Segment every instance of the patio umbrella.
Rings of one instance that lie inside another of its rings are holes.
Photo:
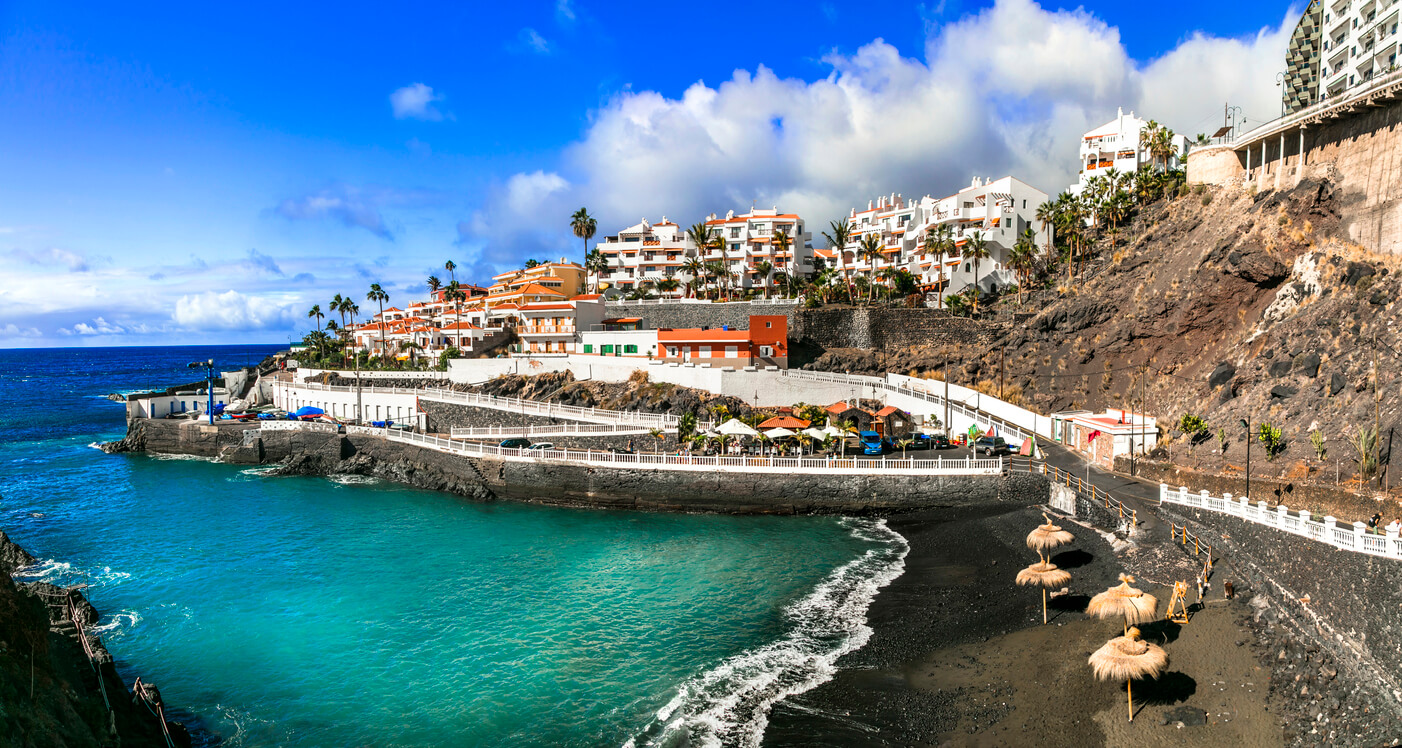
[[[816,440],[821,440],[826,439],[828,435],[825,430],[810,427],[802,430],[802,433]]]
[[[1016,583],[1021,586],[1038,586],[1042,588],[1042,599],[1044,618],[1044,626],[1047,622],[1047,590],[1064,587],[1071,580],[1071,575],[1066,571],[1047,561],[1040,561],[1018,572],[1016,579]]]
[[[1046,522],[1033,530],[1026,538],[1026,543],[1029,548],[1036,550],[1039,554],[1039,558],[1043,558],[1043,552],[1072,542],[1074,538],[1072,534],[1053,524],[1048,515],[1043,513]]]
[[[847,432],[831,424],[824,427],[823,432],[825,437],[829,436],[841,438],[846,436]]]
[[[733,435],[754,437],[759,435],[758,431],[735,418],[731,418],[719,426],[716,430],[719,434],[726,435]]]
[[[785,428],[779,427],[763,431],[764,436],[770,439],[775,439],[795,436],[795,432]]]
[[[1113,638],[1089,657],[1088,662],[1098,680],[1125,680],[1127,684],[1127,698],[1129,721],[1133,720],[1132,691],[1132,680],[1158,676],[1168,664],[1168,657],[1162,647],[1140,640],[1138,628],[1129,628],[1124,636]]]
[[[1101,619],[1121,616],[1124,620],[1125,631],[1128,632],[1130,625],[1153,620],[1156,614],[1157,598],[1129,585],[1136,580],[1131,575],[1119,574],[1121,584],[1096,595],[1091,600],[1087,608],[1087,613]]]

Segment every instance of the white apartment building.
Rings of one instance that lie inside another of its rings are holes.
[[[599,276],[600,288],[612,288],[624,293],[636,291],[653,290],[666,297],[679,298],[685,293],[685,283],[689,277],[682,272],[685,259],[696,256],[696,247],[681,227],[664,217],[654,225],[644,218],[640,223],[622,230],[615,235],[605,237],[596,246],[608,262],[609,270]],[[672,278],[679,283],[676,289],[665,292],[658,288],[659,282]]]
[[[1316,0],[1308,5],[1291,43],[1291,52],[1300,40],[1307,49],[1316,48],[1319,71],[1314,99],[1306,101],[1287,100],[1287,107],[1292,109],[1338,96],[1351,88],[1398,69],[1400,0],[1336,0],[1330,3]],[[1296,56],[1287,51],[1287,77],[1303,73],[1304,82],[1309,83],[1310,55]]]
[[[838,272],[849,277],[866,277],[869,282],[881,282],[883,269],[908,269],[924,292],[939,292],[943,295],[958,294],[975,282],[973,262],[964,256],[963,249],[976,234],[985,241],[990,257],[979,261],[977,283],[986,292],[1015,284],[1015,274],[1006,267],[1007,258],[1022,231],[1031,228],[1040,247],[1049,239],[1036,216],[1037,207],[1047,200],[1049,195],[1009,175],[997,180],[972,179],[970,186],[944,198],[907,199],[896,193],[870,201],[866,210],[852,210],[847,219],[853,231],[846,246],[819,252]],[[955,244],[955,250],[941,258],[925,250],[925,237],[948,224]],[[876,234],[882,250],[877,258],[862,257],[859,251],[863,237]]]
[[[1080,170],[1078,181],[1069,188],[1073,194],[1080,195],[1091,178],[1102,175],[1112,168],[1123,174],[1132,174],[1142,165],[1152,165],[1152,158],[1148,148],[1141,145],[1141,133],[1148,125],[1148,121],[1136,116],[1132,110],[1127,116],[1122,108],[1117,110],[1117,117],[1083,134],[1079,147]],[[1182,168],[1180,160],[1187,147],[1187,138],[1181,135],[1175,135],[1173,145],[1174,152],[1166,165],[1170,170]]]
[[[597,293],[584,296],[578,296],[568,301],[533,303],[520,306],[516,313],[518,321],[516,332],[522,342],[514,353],[527,354],[566,354],[579,352],[580,332],[601,324],[604,317],[605,304]]]
[[[730,210],[723,219],[712,213],[705,222],[710,229],[713,240],[718,238],[724,241],[724,247],[706,247],[700,256],[705,263],[721,263],[738,282],[732,286],[746,289],[757,288],[772,281],[772,274],[782,272],[798,277],[805,277],[813,273],[812,234],[807,231],[803,219],[795,214],[780,213],[777,208],[753,209],[749,213],[738,215]],[[781,251],[772,244],[777,231],[786,234],[790,242],[788,249]],[[771,264],[770,278],[762,278],[756,268],[760,262],[767,262]]]

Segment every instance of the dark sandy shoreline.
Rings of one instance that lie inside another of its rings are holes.
[[[1187,626],[1153,624],[1144,628],[1170,650],[1170,676],[1136,691],[1137,720],[1126,724],[1123,686],[1093,681],[1085,657],[1119,631],[1113,623],[1088,619],[1081,611],[1091,595],[1115,584],[1126,563],[1096,531],[1064,522],[1077,541],[1052,559],[1072,573],[1071,594],[1055,602],[1052,625],[1042,627],[1039,593],[1012,584],[1017,571],[1037,558],[1024,544],[1025,535],[1042,520],[1037,510],[991,506],[900,515],[888,521],[911,544],[904,574],[879,593],[867,615],[874,632],[868,645],[842,659],[833,681],[775,705],[762,743],[773,746],[1043,745],[1047,746],[1150,745],[1281,745],[1282,737],[1265,704],[1269,672],[1259,664],[1244,627],[1245,604],[1221,602],[1208,607]],[[1202,710],[1215,723],[1178,729],[1178,711],[1185,706]],[[1147,581],[1142,586],[1160,596],[1161,611],[1170,592]]]

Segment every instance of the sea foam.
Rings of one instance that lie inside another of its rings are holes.
[[[887,526],[884,520],[844,519],[853,537],[883,544],[833,572],[809,594],[783,611],[792,624],[784,638],[729,658],[702,674],[686,681],[642,733],[626,742],[624,748],[681,746],[759,746],[773,705],[786,697],[812,689],[833,678],[837,659],[864,646],[873,634],[865,616],[878,591],[902,574],[909,546],[905,539]]]

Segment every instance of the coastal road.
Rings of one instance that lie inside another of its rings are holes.
[[[1152,540],[1170,540],[1164,532],[1164,524],[1157,515],[1159,491],[1158,484],[1112,472],[1104,471],[1092,465],[1089,468],[1088,480],[1092,484],[1124,502],[1126,506],[1136,510],[1141,530]],[[1037,444],[1046,454],[1046,463],[1077,476],[1087,477],[1087,461],[1077,454],[1058,444],[1046,443],[1039,439]]]

